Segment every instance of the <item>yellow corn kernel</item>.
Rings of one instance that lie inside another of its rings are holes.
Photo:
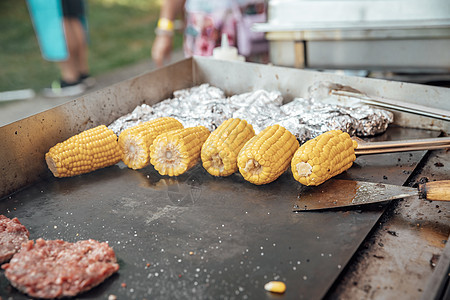
[[[244,120],[233,118],[225,121],[215,130],[211,134],[205,142],[201,151],[201,158],[203,166],[211,175],[218,176],[229,176],[238,170],[237,163],[237,157],[239,152],[247,141],[255,135],[253,127]]]
[[[119,136],[119,141],[118,139],[119,146],[122,152],[122,160],[128,167],[136,170],[143,168],[150,164],[150,153],[149,149],[156,137],[165,132],[183,128],[183,125],[176,119],[169,117],[160,118],[145,122],[124,130]]]
[[[150,148],[150,153],[151,163],[161,175],[177,176],[182,174],[194,166],[199,161],[200,157],[201,147],[210,134],[209,130],[203,126],[196,126],[172,131],[161,134],[156,138]]]
[[[257,185],[266,184],[276,180],[280,175],[286,171],[289,166],[292,156],[298,148],[299,144],[295,136],[283,127],[279,125],[274,125],[268,127],[252,138],[247,142],[241,150],[238,156],[238,167],[240,172],[245,179],[250,182]]]
[[[282,294],[283,293],[286,291],[286,286],[284,282],[278,281],[270,281],[264,285],[264,288],[265,290],[270,292]]]
[[[101,125],[94,128],[81,132],[81,133],[71,137],[65,141],[57,144],[51,148],[45,155],[45,159],[48,167],[55,177],[68,177],[90,172],[95,170],[115,164],[121,160],[121,153],[117,141],[117,137],[113,131],[104,125]]]
[[[350,168],[356,158],[354,149],[357,147],[357,142],[351,139],[348,133],[345,133],[339,130],[333,130],[324,133],[313,139],[306,142],[297,150],[292,159],[291,168],[294,178],[304,185],[318,185]]]

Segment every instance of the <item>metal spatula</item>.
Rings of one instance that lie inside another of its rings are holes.
[[[409,187],[400,186],[378,183],[374,183],[358,181],[331,179],[326,182],[318,186],[314,186],[306,187],[299,195],[293,210],[298,211],[323,210],[326,209],[348,207],[381,202],[418,195],[422,198],[435,201],[450,201],[450,180],[429,182],[420,185],[418,189]]]

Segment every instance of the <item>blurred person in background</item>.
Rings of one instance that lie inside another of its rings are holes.
[[[156,37],[152,47],[152,58],[158,67],[163,66],[165,61],[169,58],[173,47],[174,20],[184,12],[185,25],[183,49],[186,58],[194,55],[211,56],[214,48],[220,46],[222,34],[227,34],[229,45],[237,47],[240,54],[244,56],[249,60],[260,60],[261,55],[267,57],[268,44],[264,37],[264,33],[256,33],[251,31],[251,25],[256,22],[266,22],[266,4],[264,0],[224,0],[220,1],[202,0],[164,0],[161,9],[156,31]]]
[[[95,84],[95,79],[89,76],[88,51],[88,33],[85,0],[27,0],[28,6],[40,47],[42,55],[46,60],[57,62],[60,70],[60,79],[53,82],[51,86],[43,90],[43,95],[47,97],[54,97],[75,96],[83,93],[88,88]]]

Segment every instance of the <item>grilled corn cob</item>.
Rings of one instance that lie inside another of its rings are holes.
[[[117,137],[113,131],[104,125],[101,125],[94,128],[81,132],[81,133],[71,137],[65,141],[54,146],[46,153],[45,158],[48,167],[55,177],[68,177],[90,172],[95,170],[115,164],[121,160],[121,152],[118,146]]]
[[[201,147],[210,134],[209,130],[203,126],[196,126],[172,131],[161,134],[156,138],[150,148],[151,163],[161,175],[177,176],[182,174],[194,166],[198,161],[200,157]]]
[[[170,117],[164,117],[145,122],[127,129],[122,132],[119,136],[119,141],[118,139],[119,146],[122,152],[122,160],[129,168],[136,169],[140,169],[145,167],[150,164],[150,151],[149,149],[155,139],[159,134],[173,130],[183,128],[183,125],[175,119]]]
[[[238,170],[237,163],[237,157],[239,152],[247,141],[255,135],[252,125],[248,124],[245,120],[237,119],[229,119],[222,123],[217,129],[213,131],[204,144],[201,151],[201,159],[204,167],[211,175],[218,176],[227,176],[232,174]]]
[[[299,144],[295,136],[283,127],[278,125],[268,127],[247,142],[241,150],[238,156],[238,167],[240,172],[246,180],[254,184],[259,185],[269,183],[277,179],[282,173],[286,171],[293,155],[298,148]]]
[[[291,163],[291,169],[295,179],[304,185],[318,185],[350,168],[356,158],[354,149],[357,147],[357,142],[352,140],[348,134],[338,130],[333,130],[322,134],[315,138],[304,143],[295,153]]]

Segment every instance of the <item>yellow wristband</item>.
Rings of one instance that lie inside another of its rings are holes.
[[[158,20],[157,27],[159,29],[165,31],[173,31],[174,29],[174,25],[173,21],[167,18],[161,18]]]

